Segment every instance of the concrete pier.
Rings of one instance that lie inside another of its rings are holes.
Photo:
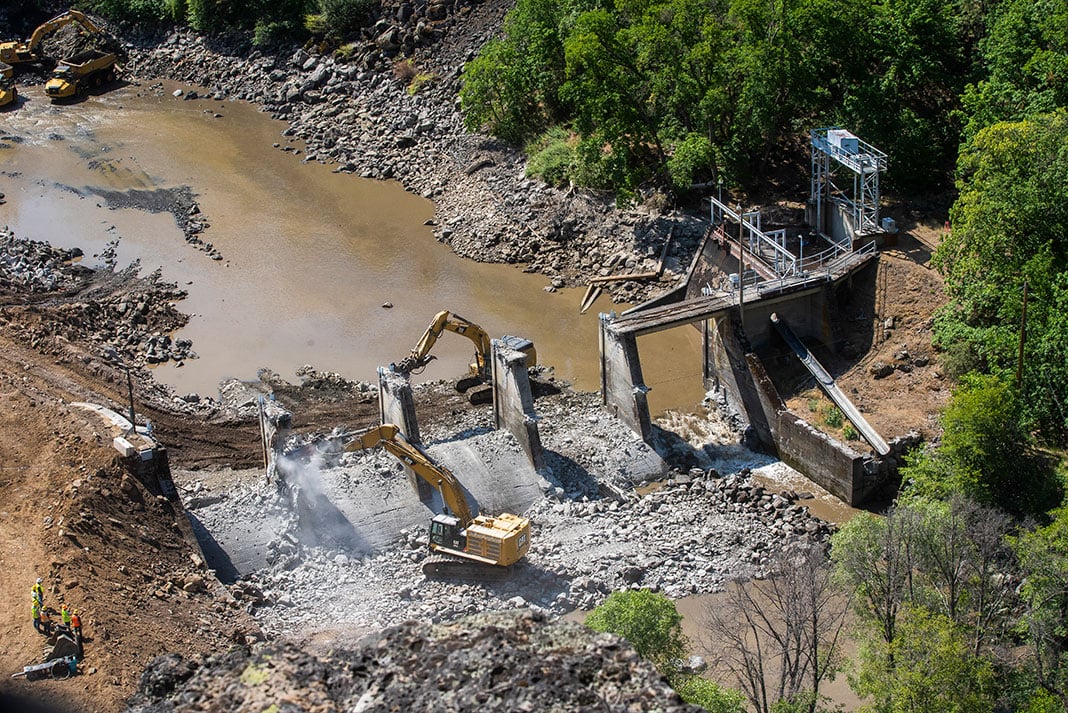
[[[528,372],[526,354],[508,346],[505,341],[494,339],[491,343],[492,359],[493,403],[495,428],[506,430],[514,437],[529,459],[532,466],[539,471],[544,470],[544,457]]]

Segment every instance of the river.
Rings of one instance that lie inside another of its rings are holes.
[[[51,105],[40,87],[20,87],[21,105],[1,115],[0,189],[7,197],[0,219],[19,236],[84,250],[87,263],[95,265],[109,241],[116,241],[119,266],[139,259],[144,273],[155,269],[190,292],[179,308],[193,316],[177,336],[191,339],[200,358],[156,368],[155,377],[179,391],[215,395],[219,383],[228,378],[253,379],[263,366],[291,379],[304,363],[354,379],[376,382],[376,367],[404,358],[438,310],[448,309],[484,327],[492,335],[513,334],[534,340],[540,360],[581,391],[598,389],[597,312],[627,308],[602,297],[584,316],[578,313],[582,289],[545,292],[549,279],[508,265],[482,264],[459,258],[432,237],[433,204],[392,182],[374,181],[334,172],[330,166],[302,162],[299,147],[281,135],[285,125],[243,102],[173,97],[177,84],[163,82],[162,87],[126,85],[74,104]],[[705,393],[700,379],[700,340],[696,330],[684,328],[642,338],[639,343],[653,412],[694,409]],[[190,186],[210,227],[201,236],[225,258],[218,262],[188,244],[172,215],[131,208],[109,209],[98,195],[101,191],[163,191]],[[466,339],[446,334],[434,349],[437,359],[419,379],[453,378],[464,371],[473,351]]]

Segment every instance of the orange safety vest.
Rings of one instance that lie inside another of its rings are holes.
[[[71,618],[71,624],[72,628],[78,629],[81,627],[80,618],[77,614],[73,614]]]

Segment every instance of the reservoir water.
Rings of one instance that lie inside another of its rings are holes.
[[[584,390],[598,389],[597,312],[624,309],[603,297],[584,315],[578,314],[582,289],[545,292],[549,279],[508,265],[484,264],[462,259],[434,239],[427,221],[435,215],[432,203],[393,184],[334,172],[330,166],[300,160],[299,148],[281,135],[285,126],[247,103],[202,99],[187,101],[172,95],[178,84],[127,85],[71,105],[51,105],[39,87],[20,87],[21,105],[0,115],[0,187],[8,202],[0,207],[0,222],[21,237],[84,250],[88,265],[115,239],[119,267],[139,259],[144,274],[156,269],[190,293],[178,307],[193,317],[177,336],[192,339],[199,359],[157,367],[155,377],[180,391],[214,395],[220,381],[232,377],[251,380],[265,366],[288,378],[303,364],[375,383],[377,367],[404,358],[438,310],[449,309],[484,327],[492,335],[512,334],[534,340],[541,363],[554,367],[557,376]],[[704,394],[700,377],[700,339],[695,329],[684,328],[642,338],[639,343],[653,411],[694,409]],[[186,243],[171,213],[135,208],[109,209],[101,192],[166,192],[184,187],[191,189],[209,226],[201,236],[225,258],[218,262]],[[451,379],[464,371],[473,351],[468,340],[446,333],[434,348],[438,358],[418,379]]]

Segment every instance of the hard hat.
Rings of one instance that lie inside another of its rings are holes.
[[[42,578],[38,577],[35,582],[39,584],[42,583]]]

